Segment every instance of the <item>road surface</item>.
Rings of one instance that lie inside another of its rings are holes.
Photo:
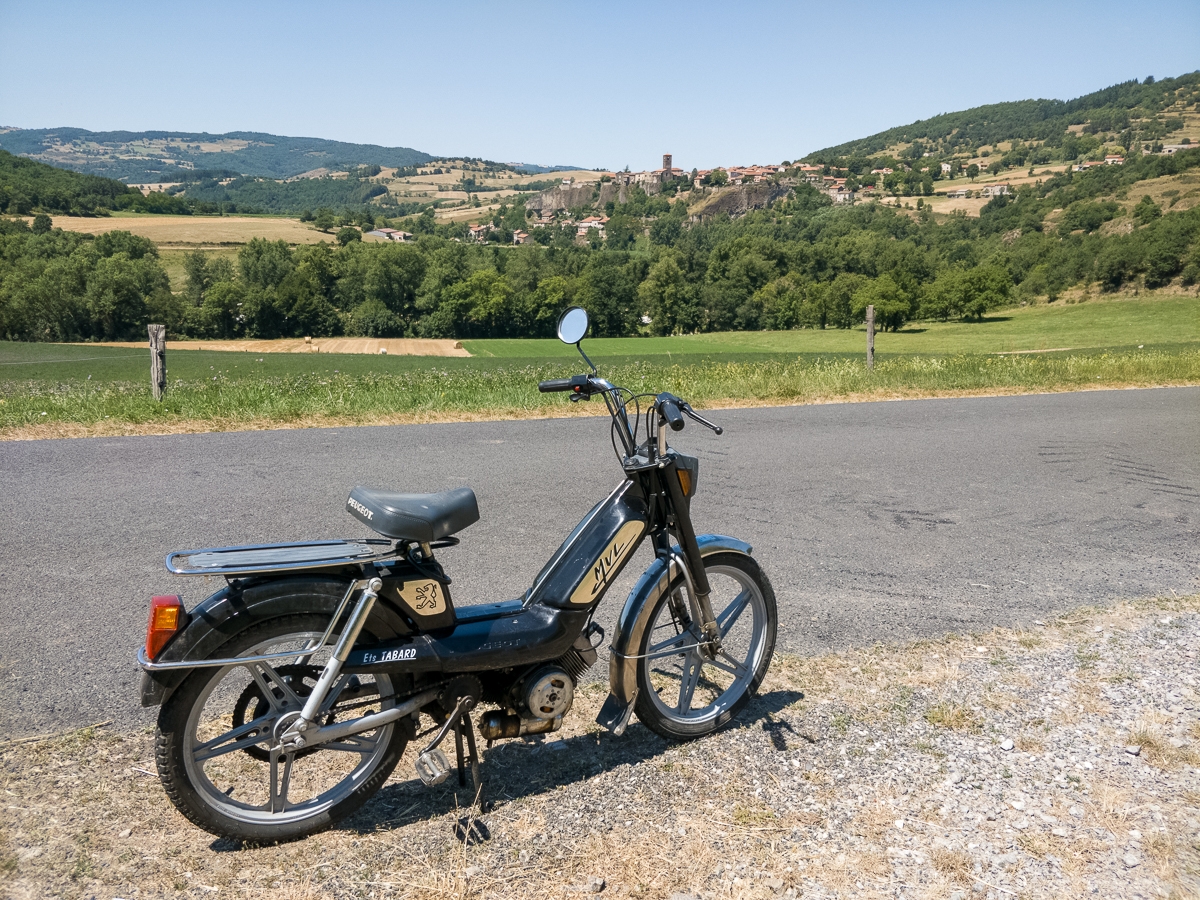
[[[1031,623],[1078,605],[1200,589],[1200,387],[992,398],[912,401],[735,410],[712,414],[727,432],[719,438],[692,424],[674,442],[702,460],[694,513],[698,530],[731,534],[750,541],[776,588],[781,616],[779,647],[794,653]],[[155,593],[182,593],[189,607],[218,586],[167,576],[161,561],[171,549],[368,535],[342,508],[355,482],[416,492],[470,484],[477,493],[483,519],[462,533],[462,546],[442,553],[458,604],[517,597],[574,524],[620,477],[603,418],[549,420],[0,443],[0,575],[0,740],[112,719],[120,728],[153,722],[153,712],[139,709],[135,653],[143,638],[148,598]],[[650,560],[643,548],[605,600],[596,621],[610,627],[634,577]]]

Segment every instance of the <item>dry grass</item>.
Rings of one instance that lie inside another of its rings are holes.
[[[926,721],[935,726],[957,730],[979,730],[983,725],[983,718],[974,711],[961,704],[952,702],[944,702],[931,707],[925,714]]]
[[[253,238],[285,241],[290,244],[311,244],[334,241],[333,235],[320,232],[296,219],[277,217],[123,215],[101,218],[64,216],[53,216],[53,225],[66,231],[99,234],[114,230],[127,231],[153,241],[160,246],[202,249],[218,249],[224,246],[248,243]]]
[[[973,882],[971,874],[972,863],[970,855],[966,851],[959,849],[938,848],[934,850],[930,857],[935,869],[949,880],[962,885],[967,885]]]
[[[1185,744],[1181,747],[1174,747],[1163,733],[1160,723],[1149,716],[1135,724],[1129,735],[1129,743],[1141,747],[1140,754],[1148,763],[1161,769],[1174,769],[1183,765],[1200,766],[1200,754],[1190,744]]]

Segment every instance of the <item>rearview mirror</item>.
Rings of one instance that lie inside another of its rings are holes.
[[[565,310],[560,317],[557,327],[557,337],[566,344],[578,344],[586,334],[589,326],[589,318],[587,312],[582,307],[572,306]]]

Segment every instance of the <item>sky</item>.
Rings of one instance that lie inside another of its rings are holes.
[[[405,3],[308,2],[74,3],[0,1],[0,126],[205,132],[251,131],[410,147],[436,155],[597,168],[656,168],[667,151],[684,168],[777,162],[932,115],[988,103],[1037,97],[1068,99],[1124,80],[1180,75],[1200,68],[1200,2],[963,2],[719,3],[701,2]]]

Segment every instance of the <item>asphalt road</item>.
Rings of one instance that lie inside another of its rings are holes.
[[[723,438],[691,425],[675,442],[702,459],[695,515],[698,530],[731,534],[753,542],[780,600],[780,648],[795,653],[1025,623],[1080,605],[1200,588],[1200,388],[1183,388],[978,399],[913,401],[739,410],[713,414],[727,430]],[[151,723],[154,713],[139,709],[134,653],[142,640],[149,596],[180,592],[189,606],[219,585],[168,576],[161,561],[171,549],[368,535],[342,508],[355,482],[416,492],[470,484],[477,493],[483,519],[463,533],[461,547],[443,552],[458,604],[517,597],[575,523],[620,477],[602,418],[0,443],[0,648],[0,739],[113,719],[120,727]],[[634,577],[650,560],[644,548],[605,600],[596,621],[610,625]]]

